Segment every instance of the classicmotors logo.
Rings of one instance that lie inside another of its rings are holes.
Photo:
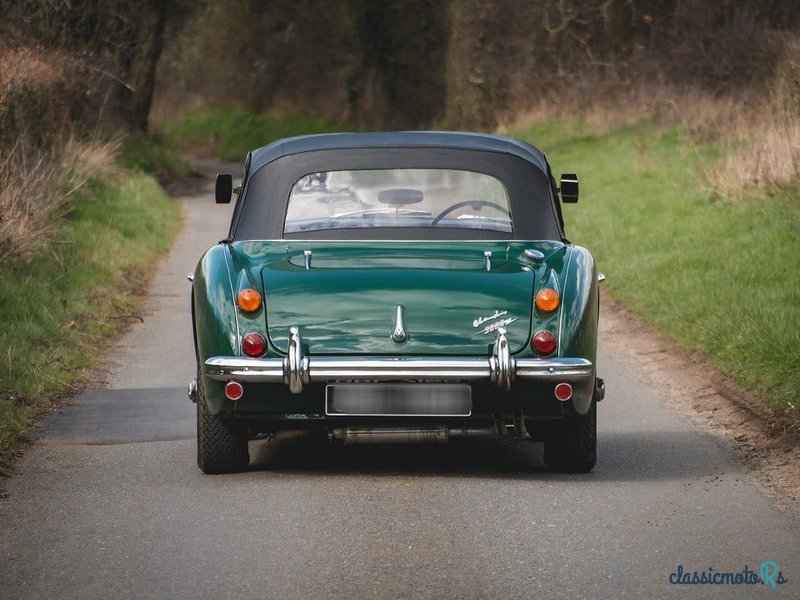
[[[702,571],[689,571],[679,564],[676,570],[669,575],[669,583],[675,585],[768,585],[773,589],[788,582],[775,561],[763,561],[757,571],[751,570],[747,564],[742,570],[735,572],[718,571],[712,568]]]

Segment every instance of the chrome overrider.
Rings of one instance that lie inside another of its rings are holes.
[[[299,394],[310,381],[362,381],[366,382],[385,381],[472,381],[489,380],[502,390],[510,390],[515,379],[567,382],[593,377],[593,366],[591,361],[581,358],[518,358],[511,356],[509,344],[505,329],[498,329],[492,355],[487,357],[308,357],[304,355],[302,338],[298,327],[290,327],[287,357],[279,358],[211,357],[205,361],[205,374],[214,380],[227,381],[278,383],[284,382],[292,393]]]

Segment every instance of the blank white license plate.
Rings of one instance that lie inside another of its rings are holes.
[[[437,384],[416,383],[412,384],[331,384],[326,387],[326,415],[333,416],[440,416],[465,417],[471,415],[471,389],[469,385],[461,384]]]

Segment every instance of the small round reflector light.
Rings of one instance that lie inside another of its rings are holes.
[[[555,388],[555,395],[558,400],[564,402],[570,400],[572,396],[573,392],[571,385],[567,383],[559,383]]]
[[[266,341],[264,337],[257,333],[251,333],[244,336],[242,340],[242,350],[244,354],[250,357],[257,357],[262,355],[266,348]]]
[[[537,293],[535,301],[537,307],[543,312],[549,313],[554,311],[559,307],[560,299],[558,292],[554,289],[550,288],[543,288]]]
[[[239,400],[243,395],[243,386],[239,382],[231,381],[226,384],[225,389],[225,394],[226,398],[230,400],[235,401]]]
[[[536,332],[532,338],[532,343],[535,350],[541,354],[551,354],[556,348],[556,340],[554,334],[549,331],[541,330]]]
[[[256,312],[261,306],[261,296],[256,290],[248,288],[240,291],[237,298],[238,305],[241,310],[248,313]]]

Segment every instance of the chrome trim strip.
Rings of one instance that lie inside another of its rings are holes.
[[[562,248],[569,245],[560,240],[546,239],[489,239],[439,240],[431,239],[393,239],[389,240],[382,238],[349,240],[321,239],[279,238],[281,239],[259,239],[237,240],[229,242],[233,244],[261,243],[301,244],[305,243],[326,245],[324,244],[375,243],[424,243],[431,242],[438,243],[445,242],[466,243],[512,243],[521,242],[532,243],[543,242],[557,244]]]
[[[559,303],[558,309],[559,313],[558,322],[557,351],[560,357],[562,349],[562,338],[564,314],[565,310],[563,303],[563,298],[561,290],[556,276],[556,286],[555,288],[558,293],[561,300]],[[570,270],[574,262],[575,253],[571,252],[566,266],[564,270],[564,288],[566,289],[569,284]]]
[[[373,243],[409,243],[432,242],[436,243],[447,242],[452,242],[461,243],[465,242],[474,243],[505,243],[521,241],[521,240],[505,238],[503,239],[462,239],[453,240],[431,239],[392,239],[388,240],[383,238],[348,240],[316,238],[308,239],[281,238],[277,240],[263,240],[259,239],[245,240],[238,240],[231,243],[272,242],[279,242],[284,244],[307,243],[360,243],[364,242]],[[558,240],[523,240],[534,242],[538,241],[564,243]],[[495,231],[493,230],[483,230],[486,231]]]
[[[241,353],[242,335],[239,322],[239,311],[236,302],[237,295],[234,289],[234,283],[232,278],[231,267],[228,261],[232,259],[230,251],[230,248],[226,248],[225,259],[225,264],[228,277],[229,287],[234,305],[234,316],[236,328],[235,350],[237,353]]]

